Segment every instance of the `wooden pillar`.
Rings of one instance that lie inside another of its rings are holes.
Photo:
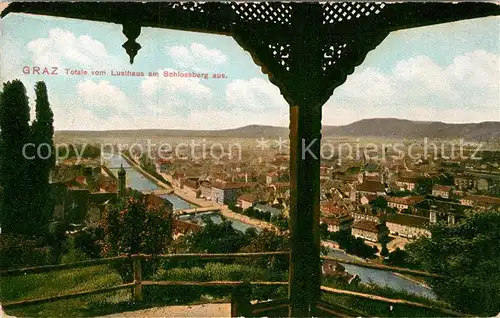
[[[251,295],[251,286],[247,283],[245,284],[239,285],[234,288],[231,299],[231,317],[252,317],[252,306],[250,301]]]
[[[133,259],[133,263],[134,283],[136,284],[133,288],[133,297],[134,301],[142,301],[142,277],[141,258],[137,257]]]
[[[291,234],[291,250],[289,276],[290,317],[312,317],[320,292],[320,247],[319,224],[320,184],[321,114],[321,84],[322,76],[321,65],[322,57],[321,44],[315,35],[322,22],[322,13],[320,4],[295,4],[292,19],[292,26],[296,34],[296,38],[292,46],[292,69],[294,76],[291,93],[296,104],[290,107],[290,164],[291,198],[290,220]]]
[[[290,215],[291,237],[291,251],[289,277],[290,283],[290,317],[310,317],[312,309],[319,296],[320,290],[320,239],[319,234],[320,160],[321,122],[321,107],[292,106],[290,112],[290,148],[291,206]]]

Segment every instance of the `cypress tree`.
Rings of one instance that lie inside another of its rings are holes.
[[[55,158],[53,138],[54,133],[53,120],[53,113],[50,107],[47,90],[45,83],[40,81],[36,83],[35,87],[36,99],[36,104],[35,108],[36,116],[31,127],[32,137],[33,142],[38,150],[34,160],[31,161],[31,181],[33,192],[33,215],[37,221],[41,228],[38,230],[42,233],[46,231],[46,226],[51,218],[53,210],[52,200],[50,198],[49,177],[51,169],[55,167]]]
[[[34,235],[32,230],[36,223],[31,216],[30,204],[32,200],[31,191],[31,185],[29,184],[28,161],[23,153],[23,148],[30,140],[29,111],[30,111],[28,99],[25,88],[21,81],[15,80],[4,84],[0,100],[0,134],[2,141],[2,153],[0,167],[0,181],[3,187],[2,198],[2,209],[0,217],[0,222],[2,229],[2,233],[12,233]]]

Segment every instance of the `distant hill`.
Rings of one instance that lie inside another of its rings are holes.
[[[426,137],[431,138],[451,139],[452,138],[462,138],[467,141],[478,141],[495,140],[500,141],[500,122],[489,122],[458,124],[452,124],[440,122],[411,121],[407,120],[388,118],[377,118],[373,119],[364,119],[345,126],[327,126],[323,127],[323,135],[328,136],[334,135],[353,136],[373,136],[391,138],[391,137],[422,138]]]
[[[452,124],[440,122],[434,122],[414,121],[391,118],[374,118],[361,120],[344,126],[323,126],[322,134],[324,137],[337,136],[367,137],[369,136],[391,138],[403,138],[418,139],[426,137],[431,139],[438,138],[443,139],[462,138],[466,141],[500,141],[500,121],[460,124]],[[132,130],[92,131],[56,131],[56,135],[63,135],[67,137],[83,137],[87,138],[98,137],[201,137],[232,137],[237,138],[282,137],[286,138],[289,134],[289,127],[282,127],[258,125],[251,125],[238,128],[222,130],[188,130],[154,129]]]

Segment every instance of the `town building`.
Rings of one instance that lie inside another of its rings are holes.
[[[468,195],[466,196],[460,200],[460,203],[465,206],[469,206],[471,207],[487,209],[488,208],[496,208],[500,207],[500,198],[487,196],[473,195]]]
[[[200,232],[203,228],[202,225],[177,219],[174,219],[173,234],[173,238],[174,240],[182,236]]]
[[[257,196],[256,196],[252,194],[245,194],[241,195],[237,198],[237,202],[236,206],[242,209],[243,210],[245,210],[249,208],[254,206],[258,201]]]
[[[266,178],[266,184],[268,185],[279,180],[279,176],[278,172],[275,171],[267,173]]]
[[[190,196],[199,197],[201,196],[201,189],[199,189],[200,185],[198,179],[199,178],[189,178],[184,181],[182,189]]]
[[[331,232],[343,231],[350,230],[351,226],[353,223],[353,219],[350,215],[346,214],[347,215],[332,216],[328,217],[324,217],[320,219],[320,223],[323,224],[323,223],[327,225],[328,227],[328,231]]]
[[[351,274],[346,271],[344,266],[335,261],[331,260],[323,260],[322,267],[322,275],[326,277],[333,277],[340,278],[344,281],[349,284],[355,284],[360,282],[360,277],[355,274]]]
[[[236,204],[237,199],[241,186],[239,183],[226,182],[220,181],[211,182],[211,201],[218,203],[229,205],[230,204]]]
[[[355,222],[361,221],[363,220],[373,222],[379,224],[380,222],[380,214],[376,213],[373,212],[371,207],[369,206],[357,206],[356,208],[351,210],[350,214],[352,218],[353,218]]]
[[[437,197],[448,199],[452,196],[451,195],[453,189],[451,186],[437,185],[437,184],[433,186],[432,191],[432,196]]]
[[[362,183],[361,183],[356,187],[355,196],[353,201],[357,201],[359,202],[362,196],[367,195],[371,195],[380,196],[385,195],[385,186],[384,184],[380,182],[370,181],[366,181]]]
[[[210,181],[204,180],[205,181],[200,181],[200,187],[199,185],[200,193],[200,197],[205,198],[208,200],[211,200],[212,190]]]
[[[273,206],[266,204],[257,203],[254,207],[255,210],[262,212],[266,212],[270,214],[272,216],[270,217],[275,217],[281,215],[283,211],[283,209]]]
[[[430,236],[430,232],[425,228],[429,222],[429,219],[410,215],[400,214],[391,214],[386,216],[386,225],[389,230],[391,234],[396,235],[407,238],[417,238],[423,236]]]
[[[174,162],[170,159],[162,158],[158,158],[156,162],[156,169],[158,173],[168,173],[172,167],[173,163]]]
[[[354,223],[352,227],[352,235],[363,239],[372,242],[379,242],[383,240],[389,234],[385,226],[382,225],[382,224],[366,220],[362,220]]]
[[[388,207],[396,209],[400,211],[407,210],[424,201],[425,201],[425,197],[423,196],[414,196],[396,197],[386,196],[385,198],[387,201]]]
[[[418,178],[410,177],[402,177],[395,181],[395,182],[400,191],[414,191],[416,187],[418,180]]]

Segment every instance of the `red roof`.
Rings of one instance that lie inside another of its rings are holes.
[[[376,182],[380,183],[381,182],[381,178],[378,176],[364,176],[364,182],[368,182],[368,181],[372,182]]]
[[[437,185],[438,184],[434,185],[432,190],[435,191],[437,191],[448,192],[452,190],[452,187],[451,186]]]
[[[183,221],[175,218],[174,222],[174,226],[175,232],[185,234],[198,232],[202,230],[202,226],[199,225],[194,223]]]
[[[339,224],[339,222],[337,218],[333,217],[334,218],[322,218],[320,219],[321,223],[324,223],[330,226],[340,225]]]
[[[489,204],[496,205],[500,205],[500,198],[486,196],[472,195],[468,195],[464,197],[463,200],[467,200],[479,203]]]
[[[338,206],[334,201],[323,201],[320,206],[320,211],[325,214],[332,215],[340,215],[348,213],[346,209],[343,207]]]
[[[158,158],[157,161],[157,163],[162,164],[171,164],[172,162],[172,160],[171,159],[163,158]]]
[[[377,195],[368,194],[364,196],[368,201],[369,202],[370,202],[374,201],[377,197]]]
[[[378,233],[379,232],[377,228],[378,224],[374,222],[366,220],[361,220],[357,222],[351,227],[353,228],[366,231]]]
[[[257,202],[257,197],[255,195],[251,194],[244,194],[238,197],[238,202],[239,200],[243,201],[253,203]]]
[[[418,203],[419,203],[425,200],[425,197],[423,196],[414,196],[398,197],[394,197],[386,196],[385,199],[389,202],[400,204],[411,205]]]
[[[417,183],[418,182],[418,178],[412,177],[400,177],[402,178],[398,178],[400,179],[395,182],[413,183]]]
[[[241,188],[241,184],[240,183],[230,182],[222,182],[214,181],[216,182],[212,182],[212,188],[221,189],[237,189]]]
[[[77,176],[75,179],[75,181],[81,184],[83,184],[87,181],[86,180],[84,176]]]
[[[165,199],[162,198],[153,194],[146,194],[145,197],[147,203],[152,205],[157,208],[161,208],[165,206]]]
[[[195,180],[191,179],[189,179],[184,182],[184,187],[187,187],[193,189],[197,189],[199,186],[199,182]]]
[[[385,185],[379,182],[370,181],[366,181],[358,185],[357,189],[358,191],[375,193],[378,192],[384,192],[385,190]]]
[[[290,186],[290,182],[276,182],[269,185],[271,186],[275,186],[277,188],[289,188]]]
[[[391,214],[393,215],[388,215],[386,219],[386,224],[389,223],[397,224],[415,227],[422,228],[424,228],[429,221],[427,218],[418,217],[409,215],[399,214]]]

